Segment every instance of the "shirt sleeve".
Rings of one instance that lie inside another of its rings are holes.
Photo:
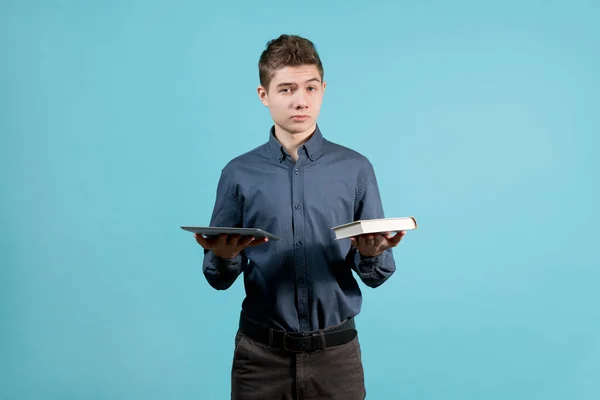
[[[239,200],[234,183],[227,174],[223,170],[218,184],[216,198],[210,223],[210,226],[235,227],[241,227],[243,222],[242,217],[243,206]],[[218,290],[223,290],[228,289],[242,272],[248,261],[244,251],[240,252],[235,258],[229,259],[220,258],[211,251],[204,249],[203,273],[209,284],[214,288]]]
[[[374,257],[363,257],[353,245],[347,255],[347,261],[363,282],[369,287],[376,288],[382,284],[395,272],[396,268],[395,261],[393,256],[392,249],[388,249],[378,256]],[[359,173],[357,197],[355,203],[355,220],[384,218],[384,212],[377,181],[372,164],[368,161],[366,165]]]

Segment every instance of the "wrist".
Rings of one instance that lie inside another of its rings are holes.
[[[233,254],[225,254],[221,253],[213,252],[215,256],[221,259],[225,260],[230,261],[236,258],[239,253]]]
[[[358,254],[361,260],[371,259],[374,258],[379,257],[383,252],[377,254],[373,253],[363,253],[358,250]]]

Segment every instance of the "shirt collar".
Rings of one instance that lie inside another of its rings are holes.
[[[317,123],[315,130],[309,140],[300,147],[299,151],[304,150],[307,157],[312,161],[318,160],[322,152],[323,136]],[[271,152],[280,162],[286,157],[290,156],[280,143],[275,135],[275,128],[273,125],[270,130],[268,146]]]

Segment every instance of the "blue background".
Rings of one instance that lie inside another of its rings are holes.
[[[600,97],[600,6],[594,1],[447,1],[391,3],[313,2],[298,3],[123,1],[3,1],[0,6],[0,166],[2,187],[0,222],[0,399],[227,399],[229,378],[234,337],[243,289],[241,279],[226,293],[210,289],[201,272],[202,250],[180,225],[208,223],[220,170],[229,159],[266,141],[272,121],[256,95],[258,58],[268,40],[288,32],[313,39],[323,59],[328,86],[319,124],[327,138],[365,153],[375,165],[387,216],[415,215],[420,225],[394,252],[399,269],[390,281],[376,290],[363,287],[365,308],[358,319],[369,399],[600,399],[600,258],[597,252],[600,196],[599,123]]]

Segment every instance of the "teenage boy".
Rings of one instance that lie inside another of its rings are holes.
[[[233,159],[222,169],[210,225],[225,227],[257,227],[281,237],[279,241],[227,235],[209,239],[196,234],[196,240],[204,249],[203,271],[209,284],[217,290],[226,290],[243,273],[246,296],[242,304],[239,327],[236,337],[231,376],[232,399],[364,399],[366,394],[360,348],[354,318],[361,310],[361,291],[352,271],[368,286],[374,288],[384,283],[396,270],[392,250],[406,233],[367,235],[336,241],[331,227],[360,219],[383,218],[384,214],[373,166],[364,155],[323,138],[317,122],[326,85],[321,60],[312,42],[299,36],[283,35],[268,43],[259,60],[259,99],[269,109],[273,123],[266,143]],[[364,132],[367,141],[372,133]]]

